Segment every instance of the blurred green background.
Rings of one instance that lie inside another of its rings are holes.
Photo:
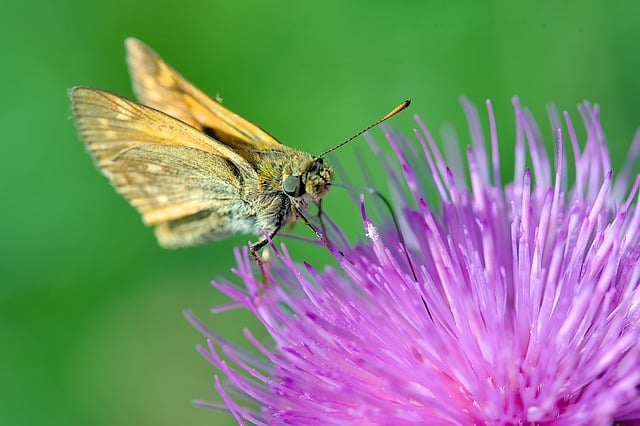
[[[192,407],[191,398],[218,399],[212,385],[213,369],[195,353],[194,345],[205,340],[181,317],[183,308],[191,308],[223,335],[235,336],[242,327],[259,328],[242,312],[210,317],[207,309],[224,301],[208,284],[214,277],[231,277],[232,247],[245,244],[248,238],[241,236],[207,246],[176,251],[161,250],[138,216],[95,169],[75,133],[66,92],[73,85],[91,85],[132,97],[124,60],[124,39],[132,35],[146,42],[197,86],[212,95],[221,94],[227,106],[265,128],[285,143],[314,153],[325,149],[366,125],[406,97],[413,98],[412,112],[393,119],[392,126],[411,135],[413,113],[418,113],[437,132],[445,122],[455,125],[466,142],[467,131],[457,97],[463,93],[480,106],[488,96],[494,101],[504,155],[510,158],[513,124],[510,97],[515,94],[534,111],[546,131],[545,106],[549,101],[577,116],[574,106],[585,98],[602,104],[604,128],[612,146],[614,164],[620,165],[640,118],[640,31],[638,2],[606,2],[497,1],[481,2],[279,1],[76,1],[5,2],[0,3],[2,131],[0,179],[2,190],[0,254],[0,383],[0,425],[181,425],[234,424],[229,415]],[[340,195],[337,189],[327,197],[326,209],[345,227],[359,230],[358,210],[338,215]],[[336,155],[345,166],[354,162],[355,147],[351,144]],[[308,236],[303,226],[295,231]],[[305,260],[305,251],[295,253]]]

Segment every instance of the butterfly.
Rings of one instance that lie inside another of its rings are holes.
[[[332,167],[324,162],[323,156],[406,108],[411,101],[405,101],[384,117],[339,145],[315,156],[283,144],[259,127],[227,109],[187,81],[141,41],[130,38],[125,41],[128,65],[138,103],[107,91],[88,87],[75,87],[68,90],[79,135],[84,141],[97,166],[117,190],[141,215],[146,225],[155,227],[155,234],[160,245],[167,248],[191,246],[237,234],[255,234],[262,238],[250,246],[251,255],[260,263],[257,252],[285,226],[300,219],[309,224],[304,215],[311,203],[318,203],[330,189],[334,174]]]

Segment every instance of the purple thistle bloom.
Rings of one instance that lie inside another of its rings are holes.
[[[448,168],[428,129],[420,120],[415,142],[386,131],[386,137],[399,159],[400,168],[380,156],[389,176],[397,227],[390,219],[377,226],[369,218],[370,211],[389,216],[382,207],[371,210],[361,201],[364,235],[362,243],[351,245],[336,226],[330,226],[329,241],[338,266],[321,271],[295,262],[282,244],[270,266],[270,285],[266,290],[246,251],[237,253],[238,268],[234,272],[244,284],[212,283],[235,301],[229,306],[250,309],[274,340],[266,347],[245,330],[252,352],[219,337],[187,312],[188,319],[209,338],[207,346],[197,350],[220,371],[214,385],[239,424],[496,425],[603,425],[640,423],[640,215],[637,199],[640,177],[630,186],[633,166],[640,152],[640,134],[636,135],[626,166],[614,180],[597,106],[586,104],[579,108],[586,131],[586,142],[579,143],[568,113],[563,116],[565,132],[560,131],[562,120],[552,111],[556,153],[553,161],[547,156],[537,124],[516,99],[515,174],[512,182],[502,185],[496,128],[491,105],[487,103],[490,126],[488,151],[475,107],[463,100],[473,139],[467,153],[468,177],[460,167]],[[568,179],[568,156],[574,158],[575,179]],[[434,187],[440,202],[429,205],[425,200]],[[567,135],[574,155],[565,155]]]

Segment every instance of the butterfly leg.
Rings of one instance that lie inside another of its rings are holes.
[[[319,237],[326,246],[329,247],[332,245],[328,238],[326,228],[323,219],[322,199],[317,201],[318,211],[318,219],[320,223],[320,228],[322,232],[322,235],[318,235],[318,233],[308,222],[304,216],[300,215],[303,220]],[[344,254],[341,250],[336,251],[342,256],[344,256]]]
[[[254,244],[250,243],[249,247],[251,256],[259,267],[260,267],[262,276],[262,280],[265,285],[269,283],[266,272],[266,264],[268,264],[268,256],[266,260],[257,253],[266,246],[269,242],[273,240],[280,228],[279,227],[271,233],[267,239],[266,237]]]
[[[269,240],[269,239],[265,238],[254,244],[250,244],[250,253],[258,265],[262,265],[263,261],[257,252],[259,251],[268,244]],[[270,238],[272,238],[276,235],[274,233],[270,235]]]
[[[322,232],[322,234],[328,241],[326,229],[323,219],[322,199],[319,199],[317,203],[318,211],[317,215],[320,224],[320,228]]]
[[[324,233],[319,232],[309,221],[302,213],[300,210],[294,207],[294,212],[303,222],[306,226],[310,228],[321,241],[324,245],[328,247],[329,243],[327,239],[325,238]]]

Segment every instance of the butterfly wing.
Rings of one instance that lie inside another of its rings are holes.
[[[238,210],[248,209],[248,205],[242,200],[243,188],[257,181],[257,174],[249,162],[226,146],[208,137],[194,128],[161,112],[105,91],[77,86],[69,91],[80,137],[85,141],[98,166],[116,188],[141,214],[146,224],[157,225],[156,233],[162,245],[173,247],[193,244],[239,232],[255,232],[248,221],[233,223],[228,217],[230,213],[249,215]]]
[[[139,101],[144,104],[162,111],[191,125],[241,153],[258,150],[283,149],[283,145],[265,131],[222,106],[222,105],[209,97],[186,80],[160,58],[153,50],[137,39],[130,38],[126,40],[127,58],[134,91]]]
[[[112,180],[121,193],[140,211],[144,212],[144,219],[147,224],[156,225],[155,233],[162,246],[172,248],[199,244],[209,240],[222,238],[235,233],[255,233],[255,221],[252,217],[250,205],[242,199],[243,178],[235,165],[228,160],[193,148],[167,145],[141,145],[124,151],[116,157],[115,166],[105,167],[113,176]]]

